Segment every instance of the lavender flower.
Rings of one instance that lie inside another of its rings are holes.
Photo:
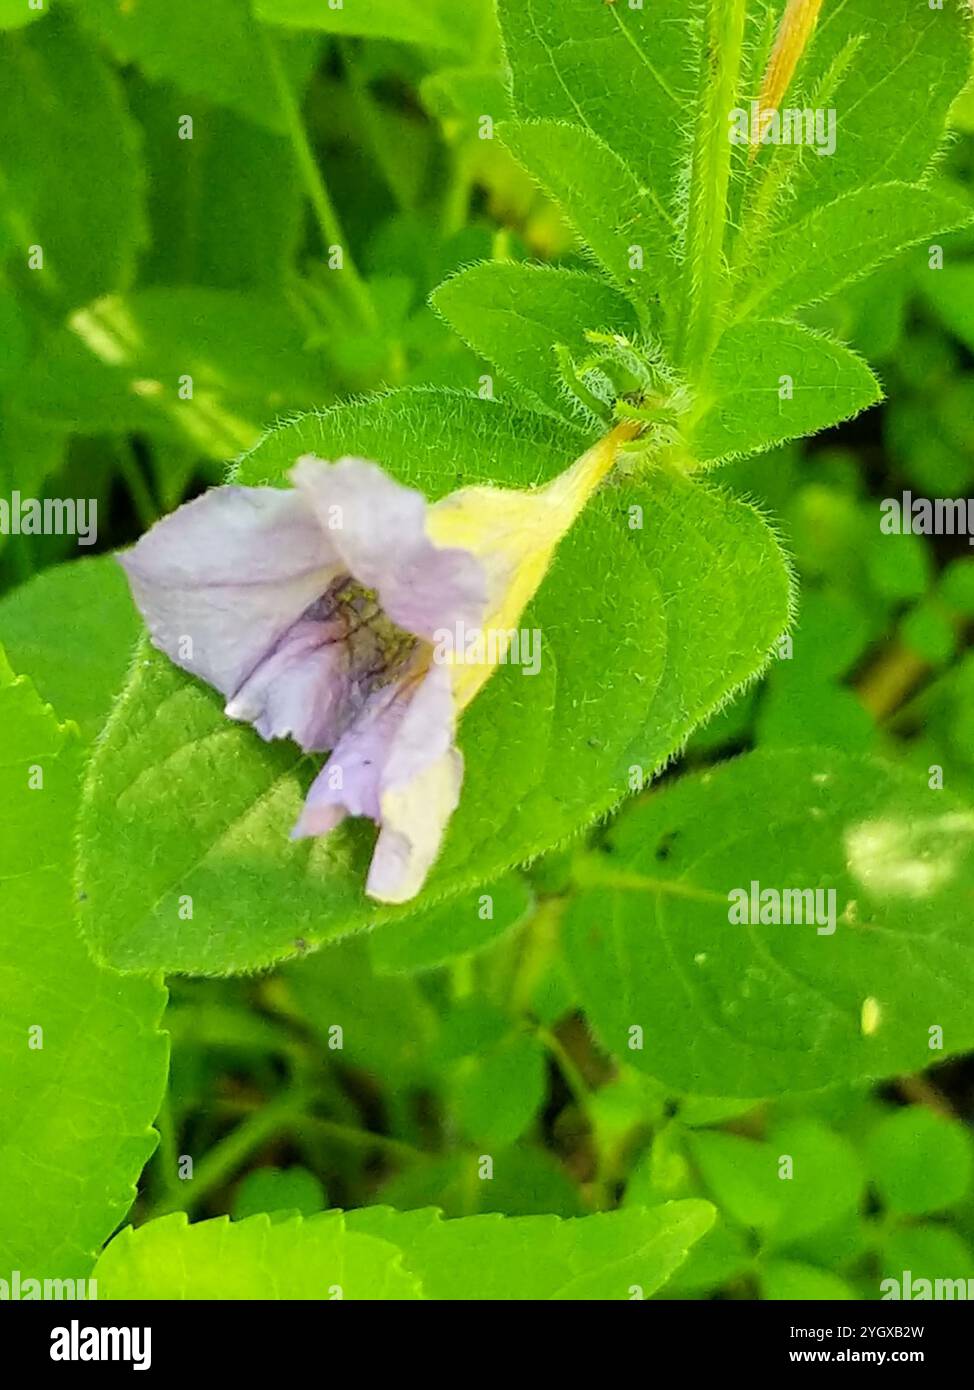
[[[421,890],[460,795],[464,761],[455,743],[458,715],[491,675],[492,664],[434,663],[434,633],[455,627],[512,629],[540,585],[559,541],[614,460],[618,433],[603,441],[547,487],[525,492],[482,487],[461,490],[435,504],[391,479],[377,464],[352,457],[331,464],[305,455],[292,470],[293,489],[218,487],[157,523],[121,560],[154,644],[183,668],[225,695],[227,716],[250,723],[265,740],[290,737],[306,752],[332,751],[309,793],[293,837],[326,835],[348,815],[370,817],[380,828],[365,889],[373,898],[390,903],[406,902]]]

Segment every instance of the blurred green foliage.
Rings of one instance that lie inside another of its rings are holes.
[[[135,538],[151,520],[220,478],[224,461],[252,447],[272,420],[378,387],[432,383],[475,392],[487,367],[436,315],[427,298],[446,276],[478,257],[582,265],[560,215],[497,141],[481,139],[481,112],[504,113],[499,42],[489,3],[449,4],[373,6],[370,22],[311,26],[301,0],[216,4],[202,7],[67,0],[0,37],[2,216],[0,220],[0,493],[97,497],[103,553]],[[399,935],[360,935],[258,979],[171,981],[172,1079],[134,1221],[181,1206],[196,1217],[373,1206],[565,1217],[705,1197],[719,1217],[666,1288],[664,1297],[873,1298],[882,1276],[974,1277],[974,1068],[963,1058],[922,1074],[765,1100],[693,1095],[610,1058],[592,1036],[561,941],[577,872],[575,852],[555,852],[490,888],[494,916],[456,907],[455,951],[446,957],[427,917],[407,922]],[[950,793],[974,800],[974,558],[964,537],[880,536],[879,501],[908,489],[930,496],[963,496],[974,480],[974,236],[945,236],[942,272],[906,255],[812,311],[810,321],[837,331],[878,365],[889,400],[848,427],[729,467],[722,483],[759,504],[791,547],[802,588],[794,639],[764,678],[693,736],[673,777],[749,749],[823,748],[845,753],[882,752],[923,778],[939,767]],[[0,537],[0,633],[12,664],[92,742],[124,677],[137,623],[108,558],[73,559],[71,538]],[[960,198],[974,202],[974,99],[961,99],[940,177]],[[21,256],[24,237],[43,247],[50,274],[33,275]],[[0,26],[19,26],[25,15],[5,0]],[[194,1181],[177,1177],[180,1155],[195,1157]],[[483,1152],[493,1155],[493,1181],[477,1178]],[[191,409],[178,393],[184,375],[194,378]],[[780,1163],[795,1155],[794,1181],[780,1181]]]

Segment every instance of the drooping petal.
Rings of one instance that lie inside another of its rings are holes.
[[[462,757],[453,745],[455,717],[449,669],[433,665],[371,695],[361,715],[340,741],[311,788],[293,838],[326,834],[347,815],[367,816],[381,825],[367,885],[370,895],[384,902],[403,902],[417,894],[438,852],[447,823],[458,803],[463,771]]]
[[[228,717],[252,724],[265,740],[292,737],[305,752],[323,752],[334,746],[349,718],[354,718],[356,690],[344,641],[344,625],[334,620],[325,621],[307,616],[300,618],[251,674],[225,707]]]
[[[136,602],[146,621],[153,643],[182,668],[203,679],[231,699],[335,578],[339,564],[334,546],[303,496],[296,491],[228,486],[214,489],[158,522],[130,551],[120,557]]]
[[[388,790],[382,797],[382,825],[371,863],[366,886],[367,894],[379,901],[396,904],[407,902],[419,893],[440,850],[447,825],[459,803],[464,769],[462,754],[451,747],[438,759],[426,767],[409,783]]]
[[[331,464],[308,454],[299,459],[291,475],[296,486],[316,512],[348,571],[364,587],[376,590],[384,613],[399,627],[431,642],[435,630],[461,622],[469,626],[481,622],[487,597],[486,579],[480,562],[463,548],[437,547],[427,534],[428,503],[422,494],[393,480],[375,463],[349,456]]]

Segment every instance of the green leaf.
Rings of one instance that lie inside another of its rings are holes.
[[[340,1211],[306,1218],[298,1216],[275,1221],[263,1213],[233,1224],[225,1217],[190,1225],[182,1212],[155,1220],[136,1230],[125,1228],[100,1256],[95,1272],[100,1299],[203,1300],[345,1300],[410,1301],[423,1297],[417,1277],[403,1267],[402,1253],[387,1241],[352,1230]]]
[[[533,897],[524,879],[513,874],[470,892],[458,895],[445,903],[378,929],[369,935],[369,946],[372,963],[377,972],[384,975],[411,974],[436,968],[459,958],[480,952],[525,920],[533,908]]]
[[[775,539],[753,509],[674,474],[657,473],[642,484],[609,485],[568,536],[523,625],[543,632],[540,673],[528,680],[514,665],[502,666],[463,718],[459,738],[466,762],[464,794],[426,891],[403,910],[383,908],[364,897],[363,884],[374,832],[360,821],[317,841],[288,840],[315,767],[288,742],[270,746],[223,716],[221,701],[156,655],[142,654],[90,767],[82,831],[83,927],[97,955],[122,967],[216,973],[257,967],[364,926],[393,922],[494,877],[575,834],[632,790],[634,764],[646,780],[728,695],[757,671],[788,620],[791,583]],[[237,471],[240,483],[280,482],[301,453],[374,457],[405,481],[437,496],[453,483],[532,484],[563,471],[579,449],[578,436],[553,422],[458,394],[406,392],[304,418],[268,435]],[[194,901],[193,921],[179,911],[184,894]],[[122,870],[133,861],[142,867],[138,876]]]
[[[38,8],[36,1],[32,7],[27,0],[0,0],[0,30],[21,28],[42,18],[49,12],[47,8]]]
[[[965,901],[974,870],[970,839],[973,811],[944,792],[930,793],[924,775],[831,751],[759,752],[683,781],[632,810],[612,832],[612,853],[588,865],[592,885],[568,910],[565,947],[585,1011],[606,1048],[677,1088],[731,1096],[785,1093],[908,1072],[930,1064],[931,1026],[942,1026],[945,1051],[958,1052],[974,1044],[974,1029],[967,1004],[974,975]],[[730,891],[762,888],[835,891],[836,930],[805,924],[737,925],[729,919]],[[630,1044],[632,1027],[643,1028],[643,1050]]]
[[[763,1299],[773,1301],[814,1301],[853,1300],[857,1296],[844,1280],[827,1271],[795,1261],[776,1260],[763,1263],[760,1272],[760,1284]]]
[[[305,353],[301,331],[292,312],[279,298],[189,287],[147,290],[100,300],[73,315],[66,329],[54,337],[21,382],[17,405],[43,421],[90,433],[126,430],[156,431],[222,461],[253,445],[268,420],[299,407],[307,407],[323,390],[315,356]]]
[[[314,1174],[305,1168],[295,1166],[287,1169],[259,1168],[248,1173],[239,1185],[234,1196],[232,1216],[236,1222],[266,1212],[272,1213],[297,1211],[303,1217],[314,1215],[324,1208],[326,1201],[322,1184]]]
[[[868,273],[906,247],[969,223],[974,215],[968,203],[937,188],[894,183],[854,190],[832,203],[818,208],[798,223],[775,235],[758,272],[738,286],[736,318],[742,319],[758,315],[777,318],[825,298]]]
[[[402,42],[463,51],[468,33],[466,21],[447,0],[423,0],[422,5],[405,5],[399,0],[343,0],[341,7],[334,7],[325,0],[253,0],[257,18],[270,24],[318,31],[338,35],[390,39]],[[462,24],[451,23],[455,15]]]
[[[849,349],[796,323],[749,320],[726,331],[713,355],[693,413],[687,427],[687,447],[692,457],[701,464],[713,464],[760,452],[784,441],[814,434],[857,414],[882,400],[882,388],[866,364]]]
[[[927,299],[945,324],[969,349],[974,350],[974,263],[948,264],[941,271],[931,271],[922,277],[921,287]]]
[[[966,6],[949,3],[937,9],[908,0],[849,0],[822,13],[800,82],[801,100],[791,91],[785,105],[816,105],[836,108],[837,147],[833,157],[821,157],[785,146],[765,148],[755,166],[761,170],[767,158],[804,157],[785,211],[789,222],[801,220],[814,208],[870,184],[900,181],[911,183],[920,179],[940,144],[949,108],[970,75],[971,28]]]
[[[641,185],[629,167],[606,143],[586,127],[565,122],[536,120],[504,123],[497,131],[498,139],[559,205],[583,244],[622,291],[639,307],[652,297],[646,286],[654,286],[655,294],[664,291],[659,281],[671,271],[672,228],[654,201],[651,190]]]
[[[70,727],[61,726],[25,678],[15,678],[0,651],[0,717],[6,736],[0,776],[0,869],[4,909],[0,921],[0,1186],[0,1269],[19,1269],[25,1277],[85,1277],[98,1249],[131,1206],[138,1176],[157,1139],[150,1127],[165,1084],[167,1048],[157,1026],[166,998],[158,983],[119,977],[93,965],[73,929],[70,869],[71,841],[77,797],[78,755]]]
[[[448,1087],[454,1098],[454,1114],[461,1129],[469,1139],[481,1145],[504,1148],[520,1138],[537,1118],[547,1090],[545,1051],[533,1035],[517,1034],[503,1039],[500,1044],[478,1057],[468,1059],[461,1064]]]
[[[133,86],[132,105],[146,131],[145,154],[148,171],[148,204],[153,233],[141,273],[144,283],[194,284],[215,289],[281,289],[291,272],[304,231],[304,197],[290,140],[227,109],[194,104],[194,139],[179,142],[172,137],[186,104],[184,94],[169,85],[142,83]]]
[[[5,96],[0,108],[0,186],[3,198],[0,247],[8,253],[9,278],[26,303],[35,303],[44,313],[64,312],[97,296],[124,286],[132,277],[143,231],[142,186],[137,129],[127,110],[118,77],[105,65],[94,43],[57,13],[46,23],[5,37],[0,55],[0,84]],[[79,112],[97,111],[97,118],[87,122],[83,139],[79,134]],[[29,268],[29,257],[34,246],[43,252],[43,267]]]
[[[49,568],[0,599],[0,628],[10,662],[16,669],[29,671],[41,698],[78,724],[85,742],[93,742],[107,716],[113,700],[124,684],[131,658],[131,649],[139,630],[139,616],[133,605],[125,577],[114,556],[99,556]]]
[[[552,1216],[509,1218],[490,1214],[445,1222],[436,1211],[398,1212],[386,1207],[370,1207],[346,1215],[349,1228],[398,1244],[403,1251],[404,1264],[421,1278],[425,1298],[437,1300],[626,1300],[651,1297],[681,1264],[691,1246],[709,1229],[714,1209],[704,1201],[676,1202],[647,1211],[635,1209],[562,1221]]]
[[[372,969],[367,940],[359,936],[327,947],[310,958],[287,968],[283,976],[292,1000],[329,1053],[390,1083],[422,1075],[427,1067],[427,1055],[436,1033],[435,1013],[414,981],[380,976]]]
[[[942,1224],[918,1223],[894,1228],[886,1236],[882,1251],[882,1276],[897,1280],[900,1298],[917,1299],[923,1295],[949,1299],[957,1297],[967,1298],[974,1275],[974,1253],[957,1232]],[[919,1280],[930,1280],[931,1290],[918,1288]],[[963,1280],[962,1293],[957,1293],[955,1280]],[[908,1272],[911,1287],[906,1286]],[[943,1292],[936,1293],[938,1286]]]
[[[868,1152],[873,1179],[886,1206],[894,1212],[911,1215],[940,1211],[961,1201],[969,1193],[974,1175],[974,1151],[969,1134],[963,1126],[919,1106],[911,1106],[888,1115],[869,1135]]]
[[[81,21],[106,43],[119,64],[137,64],[150,78],[176,83],[188,96],[200,96],[225,105],[274,131],[285,132],[287,125],[280,106],[260,28],[252,12],[250,0],[208,0],[205,6],[185,0],[139,0],[133,5],[116,0],[71,0]],[[306,73],[314,59],[314,49],[308,41],[290,39],[286,57],[293,74]],[[185,140],[179,138],[175,121],[169,131],[170,159],[182,158]],[[199,117],[184,101],[184,114]]]
[[[512,70],[514,103],[521,117],[569,121],[593,131],[629,166],[640,188],[646,190],[662,226],[673,226],[680,201],[680,181],[684,171],[685,134],[693,102],[698,28],[688,21],[684,0],[658,0],[638,11],[622,5],[592,5],[589,0],[500,0],[499,10],[506,49]]]
[[[865,1181],[858,1157],[848,1142],[818,1122],[805,1119],[781,1126],[765,1141],[755,1141],[731,1134],[700,1131],[687,1136],[687,1147],[703,1179],[708,1193],[725,1213],[741,1225],[761,1232],[766,1246],[781,1248],[855,1212]]]
[[[442,1300],[625,1299],[648,1296],[663,1284],[711,1223],[713,1212],[707,1202],[687,1201],[645,1212],[636,1210],[562,1221],[554,1217],[479,1216],[444,1222],[437,1211],[399,1212],[383,1206],[276,1221],[262,1215],[234,1224],[225,1218],[189,1225],[181,1213],[124,1230],[102,1254],[95,1271],[102,1299],[426,1299]]]
[[[496,261],[479,263],[458,273],[435,291],[430,302],[470,346],[498,368],[532,407],[577,424],[580,407],[563,386],[554,347],[565,346],[577,362],[591,356],[593,346],[585,337],[586,329],[634,337],[639,327],[632,309],[609,284],[595,276],[564,269]]]

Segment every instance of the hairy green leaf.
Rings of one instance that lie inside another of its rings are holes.
[[[634,336],[639,326],[629,304],[605,280],[574,271],[514,263],[483,262],[462,271],[435,290],[431,303],[475,351],[494,364],[532,407],[578,424],[579,403],[565,390],[554,348],[565,347],[577,363],[592,354],[592,346],[585,336],[586,330]]]
[[[548,194],[558,203],[584,245],[622,291],[640,306],[666,289],[662,281],[672,270],[671,258],[673,229],[662,213],[649,188],[643,185],[616,152],[588,127],[554,120],[507,121],[497,130],[499,139]]]
[[[833,294],[847,284],[862,277],[909,245],[969,223],[974,215],[969,204],[935,187],[891,183],[855,190],[818,209],[774,238],[767,256],[758,271],[738,288],[737,318],[756,316],[779,317]]]
[[[686,431],[686,447],[696,463],[713,464],[760,452],[784,441],[816,433],[853,416],[882,399],[882,389],[868,366],[850,349],[797,323],[750,319],[726,331],[715,350]]]

